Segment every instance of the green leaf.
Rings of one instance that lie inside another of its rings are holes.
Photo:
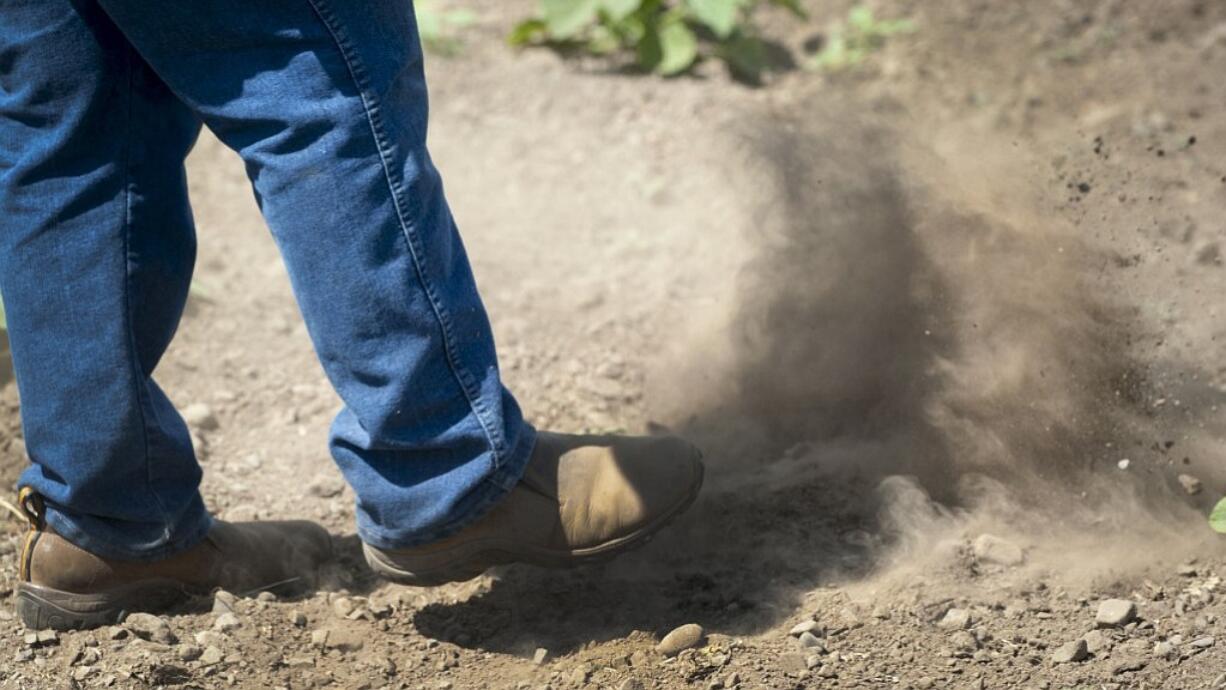
[[[863,32],[871,31],[874,24],[874,15],[872,9],[863,5],[859,5],[852,8],[848,15],[848,24],[857,30]]]
[[[655,69],[659,73],[666,76],[677,74],[686,70],[692,65],[697,57],[697,40],[692,30],[679,20],[668,22],[661,26],[658,33],[661,57]]]
[[[725,61],[736,78],[751,83],[757,83],[766,65],[766,57],[761,41],[754,37],[740,34],[721,46],[719,54]]]
[[[741,0],[687,0],[686,4],[695,18],[710,29],[719,39],[725,39],[731,34],[736,24],[738,10],[742,4]]]
[[[547,32],[547,26],[543,20],[539,19],[528,19],[517,24],[512,30],[507,38],[508,43],[513,46],[523,46],[534,42],[539,38],[543,37]]]
[[[1226,498],[1222,498],[1216,505],[1209,518],[1210,527],[1215,531],[1219,533],[1226,534]]]
[[[604,11],[612,22],[618,22],[624,19],[637,10],[641,4],[641,0],[600,0],[600,9]]]
[[[557,40],[566,40],[574,37],[586,27],[595,21],[599,5],[599,0],[541,0],[542,15],[551,38]]]
[[[798,18],[804,19],[808,17],[807,11],[801,6],[799,0],[771,0],[773,5],[785,8]]]
[[[658,30],[654,26],[643,24],[644,32],[636,47],[636,60],[639,67],[646,71],[655,71],[662,60],[662,49]]]

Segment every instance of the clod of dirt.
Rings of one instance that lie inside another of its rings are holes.
[[[123,623],[124,627],[138,637],[145,640],[167,645],[173,645],[179,640],[165,620],[157,616],[146,613],[134,613],[127,616]]]
[[[665,636],[657,646],[657,651],[666,656],[673,656],[682,651],[696,646],[701,642],[704,636],[704,629],[699,624],[687,624],[674,629]]]
[[[1137,611],[1136,604],[1130,600],[1112,599],[1101,601],[1096,616],[1096,622],[1098,626],[1107,628],[1124,626],[1136,619]]]
[[[1052,655],[1052,662],[1058,664],[1085,661],[1089,656],[1089,651],[1085,639],[1079,639],[1065,644],[1055,650]]]
[[[981,534],[972,544],[973,553],[977,560],[982,563],[1006,566],[1016,566],[1024,563],[1024,552],[1019,546],[1010,541],[991,534]]]
[[[1194,476],[1186,474],[1180,474],[1177,479],[1180,484],[1188,495],[1196,495],[1200,493],[1203,487],[1200,479]]]

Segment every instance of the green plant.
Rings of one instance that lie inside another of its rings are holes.
[[[638,68],[666,76],[684,73],[701,57],[716,57],[725,61],[738,77],[755,81],[765,67],[765,50],[752,21],[753,12],[764,5],[780,7],[801,18],[806,16],[799,0],[540,0],[539,16],[519,23],[507,38],[512,45],[548,44],[561,47],[579,48],[598,55],[632,53]]]
[[[436,0],[414,0],[414,6],[419,32],[423,45],[429,50],[440,55],[451,56],[458,54],[462,48],[462,43],[457,35],[460,30],[472,24],[475,20],[474,12],[464,9],[442,9]]]
[[[1219,533],[1226,534],[1226,498],[1222,498],[1216,505],[1210,515],[1209,520],[1210,527],[1215,531]]]
[[[831,30],[824,45],[813,57],[809,67],[830,71],[835,71],[859,65],[872,53],[881,48],[889,36],[913,32],[915,28],[915,23],[908,19],[892,20],[878,20],[871,9],[861,4],[851,9],[846,20]]]

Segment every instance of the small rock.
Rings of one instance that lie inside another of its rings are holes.
[[[307,618],[304,613],[296,609],[289,612],[288,617],[289,622],[296,627],[304,627],[307,623]]]
[[[1057,648],[1052,655],[1052,661],[1057,664],[1070,663],[1084,661],[1089,657],[1089,653],[1086,641],[1083,638],[1067,643]]]
[[[572,685],[581,687],[586,684],[592,673],[592,668],[587,664],[581,664],[573,669],[569,676],[569,680]]]
[[[1012,542],[990,534],[983,534],[974,540],[972,547],[974,555],[980,562],[1005,566],[1017,566],[1024,562],[1024,553],[1022,549]]]
[[[221,649],[216,646],[210,646],[204,649],[199,659],[200,663],[205,666],[210,666],[218,664],[224,659],[224,655]]]
[[[807,632],[816,636],[820,635],[821,625],[815,621],[811,620],[807,620],[795,625],[789,632],[789,636],[798,637]]]
[[[1206,649],[1215,646],[1215,638],[1211,636],[1207,636],[1205,637],[1199,638],[1188,643],[1189,647],[1200,649]]]
[[[1180,484],[1188,495],[1198,495],[1202,490],[1203,486],[1201,480],[1194,476],[1186,474],[1180,474],[1177,478]]]
[[[1196,577],[1198,573],[1195,563],[1186,563],[1180,565],[1176,570],[1176,574],[1185,577]]]
[[[1093,630],[1084,635],[1082,639],[1086,642],[1088,651],[1092,654],[1097,655],[1110,649],[1115,643],[1107,634],[1100,630]]]
[[[816,648],[825,649],[820,639],[815,636],[812,633],[806,632],[801,634],[798,640],[799,644],[802,648],[811,649]]]
[[[673,656],[682,651],[696,646],[701,642],[704,636],[704,629],[698,624],[687,624],[676,628],[666,635],[657,646],[657,651],[666,656]]]
[[[188,662],[193,661],[200,658],[203,653],[203,649],[197,645],[193,644],[184,644],[179,646],[177,654],[180,660]]]
[[[256,595],[256,600],[261,602],[270,603],[277,601],[277,597],[276,594],[270,591],[261,591]]]
[[[193,637],[197,645],[202,647],[215,646],[223,646],[227,641],[226,635],[210,630],[197,632]]]
[[[626,679],[618,686],[618,690],[644,690],[644,686],[642,682],[636,678],[631,677]]]
[[[325,629],[317,629],[311,633],[311,645],[320,649],[326,646],[329,635],[329,630]]]
[[[537,648],[534,653],[532,660],[533,663],[538,666],[543,665],[547,659],[548,655],[548,650],[544,648]]]
[[[807,674],[808,670],[805,657],[797,653],[787,653],[779,656],[778,661],[779,669],[789,676],[798,676]]]
[[[228,633],[241,627],[242,623],[238,617],[233,613],[223,613],[214,621],[213,629],[222,633]]]
[[[805,657],[805,666],[810,670],[818,668],[822,665],[822,656],[819,654],[812,654]]]
[[[1175,647],[1170,641],[1161,641],[1156,643],[1153,648],[1153,655],[1156,657],[1166,659],[1171,657],[1175,652]]]
[[[332,603],[332,608],[335,615],[341,618],[345,618],[351,614],[357,608],[357,604],[351,599],[342,596],[336,598]]]
[[[950,642],[956,652],[966,654],[970,654],[979,649],[979,641],[975,636],[966,631],[959,631],[950,636]]]
[[[1145,668],[1147,664],[1145,661],[1138,659],[1131,659],[1122,661],[1112,666],[1111,671],[1111,675],[1119,675],[1125,673],[1139,671]]]
[[[214,593],[212,611],[215,613],[232,613],[236,611],[237,601],[236,595],[224,590],[219,590]]]
[[[360,650],[364,645],[364,639],[362,635],[356,632],[345,630],[329,630],[327,636],[324,647],[342,652],[354,652]]]
[[[193,403],[184,408],[182,412],[183,418],[189,426],[204,431],[210,431],[219,428],[219,422],[212,409],[207,403]]]
[[[1117,467],[1121,470],[1127,470],[1131,464],[1131,460],[1127,458],[1123,458],[1117,462]]]
[[[1137,610],[1135,603],[1129,600],[1115,599],[1109,599],[1100,602],[1096,616],[1096,622],[1099,627],[1121,627],[1131,622],[1136,618]]]
[[[159,617],[148,613],[131,613],[124,620],[122,625],[139,638],[161,644],[172,645],[178,641],[176,636],[166,621]]]
[[[938,627],[948,630],[962,630],[970,627],[971,621],[971,614],[967,609],[951,608],[938,623]]]

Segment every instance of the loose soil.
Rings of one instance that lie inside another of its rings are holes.
[[[363,567],[353,532],[352,497],[326,455],[327,424],[339,405],[315,360],[275,249],[252,201],[240,162],[210,137],[199,143],[188,164],[202,248],[190,309],[157,377],[176,403],[209,405],[219,427],[195,431],[208,506],[223,519],[312,518],[329,527],[343,555],[324,590],[304,600],[221,596],[165,618],[177,642],[120,627],[31,638],[11,614],[21,524],[7,522],[0,549],[0,686],[16,688],[899,688],[1226,688],[1226,555],[1202,517],[1226,488],[1226,371],[1222,251],[1226,225],[1226,5],[1199,0],[873,2],[879,17],[913,17],[919,31],[896,38],[859,68],[834,75],[782,68],[757,89],[735,83],[713,62],[671,81],[638,77],[599,61],[507,48],[501,37],[532,1],[469,0],[478,17],[457,57],[431,56],[432,144],[496,331],[504,376],[537,426],[566,431],[679,431],[707,450],[710,484],[697,506],[656,542],[611,564],[564,573],[509,567],[460,585],[415,589],[381,583]],[[850,2],[819,2],[802,25],[771,16],[766,25],[798,61]],[[25,461],[15,385],[0,390],[0,478],[11,485]],[[672,657],[656,645],[674,627],[699,623],[706,638]],[[1131,600],[1138,615],[1115,625],[1095,623],[1101,601]],[[789,634],[808,620],[811,638]]]

